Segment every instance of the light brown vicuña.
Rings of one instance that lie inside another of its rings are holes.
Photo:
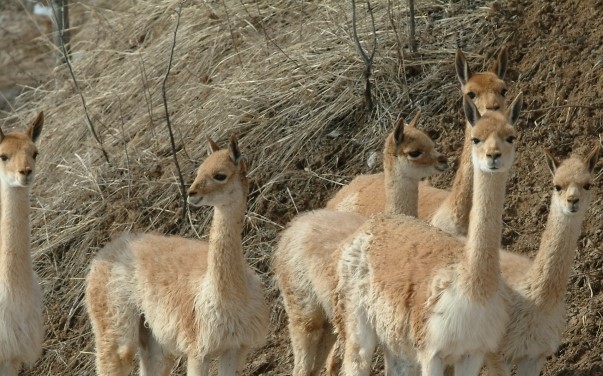
[[[333,312],[331,301],[332,294],[337,284],[335,271],[338,258],[337,248],[340,242],[355,231],[367,219],[360,214],[327,210],[319,210],[306,213],[296,217],[282,233],[274,253],[273,264],[276,282],[281,291],[289,319],[289,330],[295,361],[293,376],[318,375],[335,340],[331,323]],[[416,216],[417,207],[418,185],[421,178],[435,174],[448,168],[446,158],[434,149],[434,144],[428,136],[415,127],[419,117],[418,114],[409,125],[405,126],[403,120],[399,121],[394,130],[386,139],[384,149],[385,185],[388,211],[394,214],[398,213]],[[336,373],[336,369],[328,369],[329,372]]]
[[[408,216],[378,215],[370,219],[342,244],[338,272],[339,282],[336,293],[337,300],[335,321],[340,334],[345,336],[345,353],[343,369],[345,375],[368,375],[375,346],[379,341],[389,357],[397,357],[397,365],[410,364],[418,360],[424,376],[443,375],[445,364],[454,364],[457,375],[478,376],[486,353],[497,350],[508,321],[507,302],[507,288],[500,275],[499,254],[506,180],[514,158],[515,124],[522,106],[522,96],[518,96],[505,114],[489,111],[482,116],[466,94],[463,99],[466,117],[471,125],[473,176],[473,200],[470,225],[466,245],[451,235]]]
[[[594,169],[599,157],[600,146],[596,146],[585,160],[574,157],[567,159],[560,163],[546,151],[548,165],[553,175],[553,191],[547,223],[536,258],[532,261],[526,257],[507,252],[501,252],[501,267],[504,277],[511,289],[511,317],[498,354],[491,354],[487,360],[489,375],[510,376],[512,366],[517,365],[517,376],[538,376],[547,358],[555,353],[561,342],[561,336],[566,322],[564,301],[568,281],[583,220],[592,198],[590,189],[594,176]]]
[[[1,200],[0,217],[0,375],[17,376],[22,365],[31,366],[41,355],[44,335],[43,330],[42,303],[41,292],[38,279],[33,270],[30,252],[31,234],[29,216],[30,206],[29,197],[30,189],[34,179],[36,160],[38,152],[35,144],[41,133],[44,121],[44,113],[40,112],[25,132],[15,132],[4,134],[0,129],[0,196]]]
[[[106,245],[93,260],[86,282],[86,306],[91,320],[96,342],[97,368],[100,375],[125,375],[129,373],[135,353],[139,350],[142,374],[168,375],[173,363],[173,355],[187,355],[188,375],[207,375],[211,358],[219,358],[219,376],[240,374],[248,351],[264,342],[268,332],[269,314],[258,275],[245,263],[241,241],[248,191],[246,167],[239,150],[236,137],[232,135],[228,149],[221,149],[208,137],[212,153],[199,167],[196,178],[188,191],[188,202],[193,206],[209,205],[215,207],[208,242],[149,234],[126,234]]]
[[[470,132],[471,126],[467,123],[465,133],[465,139],[459,165],[451,191],[436,188],[424,183],[419,186],[418,217],[423,220],[432,221],[432,225],[458,236],[466,236],[471,205],[472,184],[471,149]],[[456,56],[455,66],[462,93],[471,96],[480,113],[488,111],[503,111],[505,106],[504,99],[507,89],[503,80],[506,70],[508,57],[507,50],[503,46],[491,71],[472,73],[462,51],[458,50]],[[366,216],[384,211],[385,203],[384,178],[383,174],[362,175],[355,178],[346,186],[341,189],[327,204],[328,209],[357,212]]]

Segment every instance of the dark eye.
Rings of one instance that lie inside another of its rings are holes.
[[[33,157],[34,161],[36,158],[37,160],[38,154],[37,150],[36,152],[34,152]]]
[[[225,174],[217,173],[219,174],[215,174],[213,178],[218,181],[224,181],[226,179],[226,175]]]
[[[477,95],[476,94],[475,92],[470,92],[467,94],[471,99],[475,99]]]
[[[471,140],[474,144],[478,144],[482,141],[480,139],[476,138],[472,138]]]
[[[558,192],[561,191],[561,186],[557,185],[554,185],[554,189]]]
[[[422,155],[422,152],[420,151],[412,151],[408,153],[409,156],[413,158],[417,158]]]
[[[514,136],[511,136],[507,137],[506,141],[511,144],[513,143],[513,141],[517,138]]]
[[[504,98],[505,97],[507,93],[507,89],[502,89],[501,94]]]
[[[586,190],[590,190],[591,186],[591,184],[589,183],[586,184],[582,187]]]
[[[0,155],[0,160],[5,161],[3,162],[8,161],[9,157],[6,155]]]

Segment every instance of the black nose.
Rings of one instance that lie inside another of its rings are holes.
[[[501,153],[500,152],[496,152],[494,153],[488,153],[487,156],[491,158],[495,161],[497,159],[501,157]]]
[[[579,202],[579,198],[575,197],[570,197],[566,200],[570,203],[573,204],[577,204]]]
[[[19,170],[19,173],[22,175],[26,176],[26,177],[30,175],[32,173],[32,169],[30,168],[27,168]]]

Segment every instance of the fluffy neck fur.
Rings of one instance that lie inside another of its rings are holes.
[[[31,284],[34,279],[30,276],[33,274],[30,250],[29,196],[29,187],[9,187],[5,182],[0,182],[0,195],[2,198],[2,204],[0,210],[0,278],[4,286],[10,286],[11,289],[17,289],[16,294],[25,294],[32,288]]]
[[[217,299],[222,298],[226,301],[244,297],[246,293],[244,288],[246,272],[242,246],[242,233],[246,206],[244,197],[240,202],[224,207],[219,205],[215,207],[209,235],[208,268],[208,278],[209,282],[217,293]]]
[[[455,178],[450,193],[442,204],[442,206],[447,207],[452,216],[452,219],[456,226],[461,232],[459,235],[466,235],[468,230],[469,224],[470,213],[472,205],[473,179],[473,167],[471,161],[471,125],[466,121],[464,144],[460,157],[460,164],[455,175]]]
[[[546,227],[542,237],[539,252],[534,260],[527,278],[528,295],[535,305],[542,309],[548,309],[553,308],[562,302],[565,296],[568,281],[576,246],[581,230],[584,213],[570,217],[563,214],[557,205],[551,205]]]
[[[476,300],[486,300],[493,295],[498,288],[500,279],[499,250],[501,240],[503,207],[505,194],[505,188],[508,172],[488,173],[474,171],[473,182],[473,200],[470,215],[470,225],[466,245],[466,256],[462,263],[462,269],[460,277],[462,287],[469,296]]]
[[[415,217],[418,217],[418,190],[419,180],[412,176],[406,175],[404,169],[400,164],[396,163],[396,157],[387,155],[384,159],[385,204],[385,213],[389,214],[398,215],[402,214]]]

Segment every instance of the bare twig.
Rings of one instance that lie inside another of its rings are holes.
[[[181,0],[178,7],[176,24],[173,35],[173,39],[168,64],[162,84],[162,91],[163,101],[166,118],[166,123],[168,130],[174,163],[178,174],[180,185],[180,190],[182,201],[182,220],[184,221],[186,218],[187,209],[186,190],[184,181],[179,164],[177,156],[177,152],[169,114],[167,99],[166,88],[167,80],[171,69],[176,42],[177,32],[179,27],[182,9],[186,0]]]
[[[230,35],[232,40],[233,46],[236,52],[237,59],[240,65],[242,65],[242,61],[240,55],[235,37],[232,27],[229,15],[228,9],[224,1],[224,0],[222,2],[225,12],[229,29]]]
[[[64,64],[71,57],[69,21],[69,0],[53,0],[51,4],[55,18],[56,30],[55,38],[57,46],[65,45],[64,47],[59,49],[59,54],[57,59],[59,64]]]
[[[412,53],[416,53],[417,47],[415,36],[415,4],[414,0],[408,0],[408,31],[409,47]]]
[[[63,34],[61,33],[59,38],[60,46],[59,46],[62,50],[65,58],[65,62],[67,66],[77,91],[80,97],[83,106],[88,127],[94,138],[100,147],[100,148],[107,163],[110,163],[109,157],[104,147],[102,140],[97,133],[90,117],[85,98],[81,90],[78,82],[75,76],[71,63],[70,59],[70,55],[67,50],[65,43],[63,39]],[[50,7],[52,8],[55,19],[58,17],[55,7]]]
[[[404,82],[404,86],[403,90],[406,96],[409,104],[411,101],[408,88],[408,84],[406,76],[406,71],[404,50],[403,50],[398,29],[396,23],[394,19],[394,11],[393,7],[392,0],[388,0],[388,14],[390,23],[395,37],[396,43],[396,50],[402,69],[402,77]]]
[[[372,67],[374,56],[376,51],[377,39],[374,16],[370,2],[370,0],[367,0],[367,6],[371,21],[373,36],[373,47],[369,57],[367,53],[361,46],[357,31],[356,6],[355,0],[352,0],[352,21],[354,41],[359,52],[365,64],[364,76],[365,80],[365,92],[366,108],[367,112],[371,112],[374,106],[372,97],[370,77],[372,73]]]

